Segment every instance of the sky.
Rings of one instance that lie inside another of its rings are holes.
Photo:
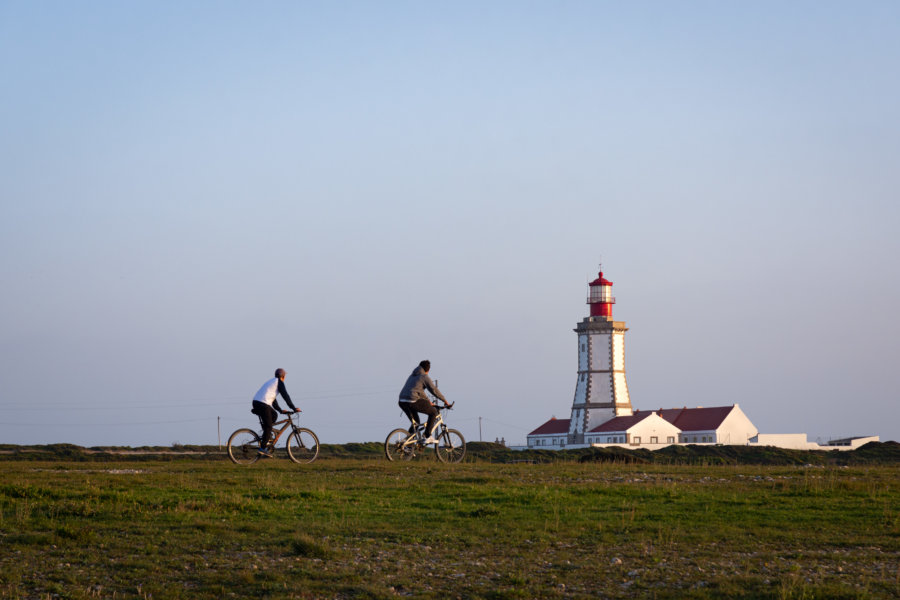
[[[626,369],[632,405],[639,409],[737,404],[763,433],[807,433],[813,442],[860,434],[898,441],[900,201],[900,3],[889,1],[632,2],[574,1],[406,2],[0,1],[0,443],[106,445],[222,444],[237,427],[257,425],[249,400],[276,367],[287,369],[286,388],[323,443],[379,441],[405,420],[396,403],[399,388],[420,360],[429,358],[441,391],[457,405],[445,418],[468,439],[524,444],[527,434],[553,416],[568,419],[577,379],[576,325],[587,315],[587,284],[601,268],[614,285],[614,318],[626,322]]]

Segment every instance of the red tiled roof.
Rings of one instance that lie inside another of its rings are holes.
[[[645,419],[651,415],[651,411],[637,412],[630,416],[622,416],[613,418],[590,430],[590,433],[618,431],[625,431],[631,427]]]
[[[553,418],[548,421],[527,435],[556,434],[565,434],[569,432],[570,419],[559,419]]]
[[[734,409],[734,405],[721,407],[664,409],[653,411],[638,411],[630,416],[616,417],[590,430],[591,433],[615,431],[625,431],[650,416],[654,412],[664,419],[684,432],[693,431],[705,431],[716,430]],[[527,435],[556,434],[568,433],[570,423],[570,419],[557,419],[553,418]]]
[[[664,419],[684,431],[704,431],[717,429],[732,411],[735,406],[727,406],[723,407],[693,408],[664,409],[656,412]]]

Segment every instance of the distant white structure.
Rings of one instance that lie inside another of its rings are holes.
[[[737,404],[731,406],[661,409],[654,411],[639,411],[632,408],[625,375],[624,348],[625,323],[612,320],[612,306],[615,302],[611,292],[612,282],[607,280],[600,271],[596,280],[590,282],[587,302],[590,306],[590,314],[575,326],[578,339],[578,364],[575,394],[569,419],[551,419],[527,435],[527,448],[556,449],[592,446],[619,446],[654,450],[675,444],[702,444],[768,446],[793,449],[816,450],[852,450],[872,441],[879,441],[878,436],[857,437],[831,441],[824,445],[808,441],[806,434],[761,434]]]
[[[880,442],[880,436],[863,436],[831,440],[824,444],[820,444],[816,442],[809,442],[806,434],[759,434],[751,439],[749,445],[754,446],[770,446],[789,449],[810,450],[854,450],[870,442]]]

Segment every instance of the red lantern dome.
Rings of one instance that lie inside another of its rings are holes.
[[[598,278],[589,283],[589,294],[587,302],[590,306],[590,317],[603,317],[608,319],[612,319],[612,306],[615,302],[615,298],[612,295],[611,288],[613,283],[604,278],[602,271],[598,273]]]

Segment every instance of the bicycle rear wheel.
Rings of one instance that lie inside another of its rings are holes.
[[[304,428],[298,428],[289,435],[286,446],[288,454],[291,460],[296,463],[311,463],[317,458],[319,451],[319,442],[317,436],[311,430]]]
[[[466,443],[461,433],[454,429],[447,429],[441,433],[435,446],[435,451],[439,460],[446,463],[458,463],[464,458],[466,451]]]
[[[233,463],[241,465],[250,465],[256,462],[259,458],[260,437],[257,433],[250,429],[237,429],[230,437],[227,443],[227,450],[229,458]]]
[[[389,461],[400,460],[411,460],[416,454],[416,443],[404,444],[411,434],[405,429],[397,429],[393,431],[387,436],[384,447],[386,456]]]

